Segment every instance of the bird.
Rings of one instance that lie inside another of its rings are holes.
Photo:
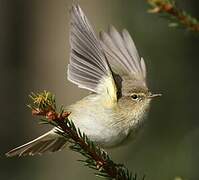
[[[162,94],[154,94],[148,89],[146,77],[147,73],[144,59],[139,55],[134,42],[128,31],[125,29],[120,32],[112,25],[107,32],[101,31],[97,37],[92,27],[81,7],[77,4],[73,4],[70,11],[71,20],[70,21],[70,53],[69,62],[67,70],[67,77],[69,81],[75,84],[80,88],[86,89],[90,92],[87,96],[71,105],[67,106],[65,110],[70,113],[68,119],[73,121],[76,126],[90,138],[94,142],[104,148],[113,148],[121,145],[126,142],[131,136],[133,139],[143,126],[150,107],[151,101],[154,97],[160,96]],[[21,156],[41,154],[48,152],[53,152],[64,149],[67,145],[67,140],[57,133],[55,127],[52,130],[33,140],[6,153],[7,157],[17,156]]]

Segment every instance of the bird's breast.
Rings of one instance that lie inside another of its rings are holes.
[[[129,134],[132,129],[131,125],[135,128],[139,122],[138,120],[131,116],[131,114],[119,113],[117,108],[113,109],[114,108],[105,108],[97,101],[93,101],[87,98],[86,99],[75,104],[69,107],[68,109],[71,113],[69,117],[69,119],[73,121],[78,128],[83,132],[93,141],[105,147],[109,147],[116,146],[120,144],[127,138]],[[128,123],[131,122],[131,124]]]

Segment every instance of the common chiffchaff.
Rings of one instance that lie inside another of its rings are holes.
[[[81,100],[65,108],[71,113],[69,117],[81,131],[85,133],[91,140],[104,147],[112,147],[117,146],[124,142],[130,134],[134,135],[140,128],[143,124],[144,117],[147,113],[152,98],[160,95],[158,94],[152,94],[149,90],[146,83],[146,66],[143,58],[140,58],[137,51],[134,43],[129,33],[124,29],[121,34],[112,26],[110,27],[109,32],[100,32],[100,38],[97,38],[88,20],[79,5],[73,5],[71,11],[70,36],[70,44],[71,48],[70,55],[70,61],[68,67],[68,80],[76,84],[81,88],[84,88],[93,92]],[[24,155],[30,155],[41,154],[47,152],[53,152],[64,148],[67,143],[66,139],[56,133],[54,128],[52,130],[30,142],[14,149],[7,153],[7,156]]]

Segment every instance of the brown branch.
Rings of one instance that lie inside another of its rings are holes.
[[[187,29],[192,31],[199,32],[199,21],[195,18],[191,16],[183,10],[182,10],[177,7],[176,6],[174,1],[172,0],[168,1],[164,0],[146,0],[153,8],[148,11],[151,13],[165,13],[172,17],[173,18],[180,24],[187,28]]]

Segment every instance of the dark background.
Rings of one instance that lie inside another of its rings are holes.
[[[132,35],[140,54],[145,59],[148,70],[148,84],[153,91],[163,93],[162,97],[153,102],[146,127],[142,134],[133,142],[125,146],[108,151],[115,161],[126,164],[131,170],[141,176],[145,174],[147,180],[199,180],[199,167],[199,121],[198,116],[199,108],[199,35],[179,29],[168,28],[166,20],[146,12],[149,7],[145,1],[135,0],[80,0],[80,4],[97,31],[107,28],[109,24],[114,24],[118,29],[127,28]],[[41,156],[17,158],[8,158],[4,157],[5,152],[34,138],[46,131],[45,127],[37,124],[38,120],[32,119],[30,111],[26,106],[28,102],[28,94],[32,91],[37,92],[43,90],[48,90],[56,94],[58,104],[69,105],[88,93],[78,88],[66,80],[66,72],[69,54],[69,35],[68,31],[69,17],[68,11],[71,6],[71,1],[63,0],[56,1],[50,0],[18,0],[14,1],[8,0],[0,0],[0,106],[1,110],[0,125],[0,180],[42,180],[90,179],[95,179],[93,172],[76,161],[80,156],[68,150],[61,152]],[[195,0],[186,0],[182,2],[178,1],[180,7],[185,9],[193,15],[199,18],[199,2]]]

